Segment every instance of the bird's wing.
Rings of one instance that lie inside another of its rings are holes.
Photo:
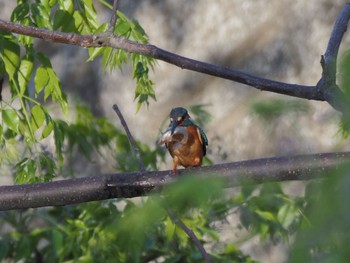
[[[206,147],[208,144],[208,140],[206,135],[202,129],[198,126],[197,127],[197,133],[203,148],[203,156],[207,155],[206,154]]]

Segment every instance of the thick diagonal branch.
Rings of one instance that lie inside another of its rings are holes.
[[[0,211],[8,210],[49,206],[58,206],[112,198],[127,198],[146,195],[154,191],[174,182],[177,177],[169,175],[171,171],[151,171],[147,172],[140,172],[116,174],[108,174],[89,177],[26,185],[4,186],[0,186]],[[260,159],[215,165],[178,171],[180,176],[184,174],[202,176],[213,176],[226,181],[226,187],[239,186],[243,184],[257,184],[274,181],[279,182],[294,180],[310,180],[316,178],[322,178],[331,175],[331,172],[350,162],[350,152],[342,153],[328,153],[296,156],[292,157],[280,157]]]
[[[6,21],[0,19],[0,29],[11,32],[30,36],[58,43],[62,43],[87,47],[97,47],[106,46],[118,49],[122,49],[131,53],[136,53],[164,61],[182,68],[230,80],[249,85],[260,90],[273,92],[301,98],[313,100],[324,100],[314,86],[309,86],[286,83],[267,79],[259,77],[231,68],[199,61],[184,57],[170,52],[149,44],[141,44],[113,34],[108,32],[97,35],[81,35],[70,33],[65,33],[16,24]]]
[[[347,3],[341,11],[336,20],[324,55],[321,57],[322,75],[321,79],[317,84],[317,89],[321,91],[323,95],[325,100],[334,108],[339,111],[343,112],[349,112],[349,106],[343,93],[339,88],[337,84],[336,74],[337,70],[337,60],[339,48],[344,35],[347,30],[347,26],[349,21],[350,15],[350,3]]]

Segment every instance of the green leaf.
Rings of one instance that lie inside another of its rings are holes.
[[[5,65],[5,69],[8,75],[10,80],[13,80],[18,68],[20,60],[19,57],[20,51],[20,47],[17,42],[10,40],[6,38],[1,38],[0,36],[0,57],[3,61]]]
[[[2,118],[7,127],[17,133],[19,132],[18,129],[19,125],[19,121],[20,121],[19,117],[16,111],[12,109],[5,109],[7,110],[2,110]]]
[[[51,123],[53,122],[49,122],[43,129],[41,137],[43,139],[49,136],[51,133],[54,127],[55,126]]]
[[[61,250],[63,249],[64,243],[64,237],[62,233],[57,229],[53,229],[51,233],[51,238],[50,238],[53,250],[55,255],[58,255]]]
[[[39,3],[35,3],[30,6],[32,17],[37,27],[44,28],[52,29],[51,23],[50,20],[50,11],[51,11],[48,6],[43,5]]]
[[[117,20],[116,29],[115,28],[116,32],[115,33],[120,36],[124,36],[129,32],[131,28],[130,23],[131,22],[127,21],[120,19],[121,20]]]
[[[42,153],[39,158],[40,162],[41,172],[41,181],[46,182],[52,180],[55,175],[55,171],[57,167],[55,161],[48,155],[46,153]]]
[[[20,22],[29,15],[29,4],[26,2],[25,2],[16,6],[16,7],[13,11],[11,15],[11,21],[14,22]]]
[[[71,14],[64,10],[59,9],[55,12],[53,20],[53,30],[56,30],[60,28],[61,27],[67,28],[67,24],[72,24],[72,14]],[[64,31],[66,30],[61,30]]]
[[[277,221],[275,216],[271,212],[265,211],[257,210],[254,212],[263,218],[269,221]]]
[[[19,155],[19,146],[18,148],[19,143],[18,140],[17,140],[13,138],[9,138],[11,139],[6,139],[4,142],[4,151],[1,151],[0,154],[0,160],[2,159],[2,155],[3,153],[6,157],[6,161],[7,160],[11,162],[17,159]]]
[[[15,167],[16,171],[16,175],[15,180],[16,184],[25,184],[37,182],[36,174],[37,166],[35,160],[33,160],[29,158],[24,158],[24,159],[17,163]]]
[[[41,107],[42,106],[36,105],[32,108],[31,112],[32,114],[32,125],[34,132],[39,128],[41,127],[44,122],[45,118],[45,114]]]
[[[110,60],[114,51],[111,47],[105,47],[104,49],[102,61],[103,67],[105,71],[108,66],[110,61]]]
[[[33,70],[34,65],[33,56],[26,54],[24,58],[21,61],[18,72],[18,83],[20,88],[21,94],[24,94],[31,77]]]
[[[74,27],[70,29],[66,29],[67,32],[71,32],[70,31],[74,32],[78,32],[82,34],[91,34],[91,32],[84,22],[84,18],[80,12],[76,11],[73,13],[72,20],[72,25],[74,25]]]
[[[174,237],[176,225],[171,221],[170,217],[167,217],[165,221],[164,222],[165,230],[164,234],[165,232],[165,236],[169,242],[171,239],[172,241],[173,235]]]
[[[44,100],[45,100],[51,95],[55,92],[57,93],[56,89],[60,89],[59,84],[60,86],[59,79],[56,74],[53,70],[52,68],[46,68],[48,76],[48,82],[45,88],[44,95]],[[52,99],[55,100],[57,97],[52,96]]]
[[[86,18],[86,19],[88,23],[87,25],[90,30],[90,34],[92,30],[94,30],[99,27],[99,23],[97,19],[97,16],[96,11],[92,2],[92,0],[84,0],[86,1],[82,1],[82,12]]]
[[[285,116],[286,114],[290,114],[307,113],[309,110],[309,106],[305,102],[301,102],[292,100],[280,100],[274,99],[276,100],[262,101],[254,102],[251,106],[250,111],[262,120],[269,122]]]
[[[63,145],[65,137],[66,132],[67,134],[68,128],[69,128],[67,123],[62,121],[54,121],[56,122],[52,122],[53,126],[54,138],[56,151],[57,157],[59,161],[60,165],[62,165],[63,159]]]
[[[295,220],[299,214],[299,210],[297,206],[296,205],[287,203],[280,208],[277,215],[278,221],[286,228],[288,228]]]
[[[5,239],[0,239],[0,262],[4,262],[4,261],[8,256],[9,252],[11,251],[11,247],[8,241],[4,240]]]
[[[35,83],[36,95],[38,95],[44,88],[44,100],[47,100],[48,97],[51,96],[53,101],[58,101],[60,104],[61,108],[65,115],[67,114],[68,108],[68,102],[66,94],[62,91],[59,78],[58,77],[55,72],[49,64],[44,59],[44,61],[47,66],[38,68],[36,74],[34,81]]]
[[[31,242],[29,238],[27,236],[23,235],[20,239],[16,247],[15,260],[15,262],[17,262],[21,259],[27,258],[30,256],[31,252]]]
[[[87,62],[93,61],[96,58],[102,54],[105,50],[105,48],[103,47],[99,47],[97,48],[89,48],[89,59],[88,57]]]
[[[50,60],[47,56],[40,52],[36,52],[38,53],[35,53],[37,59],[39,60],[43,67],[48,68],[52,68],[52,65]]]
[[[37,95],[46,87],[49,81],[49,76],[47,71],[46,68],[42,67],[39,67],[36,72],[35,78],[34,79],[36,94]]]

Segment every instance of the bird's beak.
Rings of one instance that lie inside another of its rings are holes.
[[[177,126],[177,122],[175,121],[173,121],[171,128],[171,134],[172,136]]]

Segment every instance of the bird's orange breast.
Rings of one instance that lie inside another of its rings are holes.
[[[187,139],[183,140],[183,135],[179,134],[175,134],[173,140],[170,142],[166,143],[166,147],[168,148],[170,153],[174,159],[179,164],[186,168],[187,167],[200,166],[202,162],[203,156],[203,147],[201,139],[199,138],[199,134],[196,126],[187,126],[186,129],[188,133]]]

